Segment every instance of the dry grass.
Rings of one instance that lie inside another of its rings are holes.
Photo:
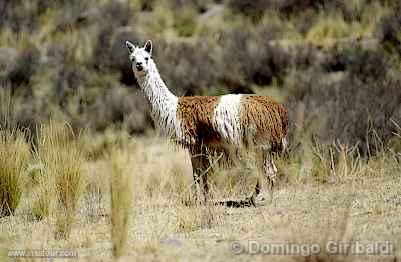
[[[39,194],[33,208],[34,215],[40,218],[47,216],[53,211],[56,218],[56,238],[68,238],[75,215],[78,203],[83,187],[82,166],[84,162],[84,152],[71,130],[67,125],[50,123],[50,125],[42,126],[40,130],[38,138],[37,155],[38,161],[42,166],[39,178]]]
[[[19,204],[25,181],[25,177],[24,177],[27,165],[30,158],[30,149],[25,140],[25,133],[15,128],[10,128],[12,129],[0,130],[0,217],[13,214]]]
[[[120,257],[126,253],[127,241],[128,236],[130,215],[133,207],[132,204],[132,184],[130,171],[130,162],[128,152],[122,152],[118,150],[113,150],[110,155],[110,163],[111,167],[110,176],[111,214],[111,235],[113,246],[113,255],[116,257]]]
[[[54,240],[52,224],[50,220],[33,221],[24,215],[24,206],[28,206],[31,199],[28,194],[22,199],[23,207],[17,209],[16,216],[0,219],[1,234],[7,237],[7,249],[72,249],[78,251],[80,259],[88,261],[111,261],[114,255],[121,256],[120,261],[167,261],[224,261],[228,260],[239,261],[250,260],[297,261],[301,260],[314,261],[394,260],[395,256],[400,256],[399,246],[401,233],[400,164],[391,152],[386,150],[369,159],[360,158],[349,148],[341,145],[323,146],[302,145],[302,151],[295,150],[286,158],[277,159],[281,180],[272,203],[254,208],[229,208],[210,204],[203,206],[189,205],[185,202],[192,182],[189,159],[184,150],[176,149],[159,139],[142,138],[136,139],[130,138],[118,151],[110,150],[110,154],[82,163],[84,175],[91,186],[83,192],[83,197],[76,203],[77,209],[75,220],[71,225],[70,238]],[[347,241],[394,241],[396,254],[392,256],[334,256],[323,252],[317,256],[270,256],[262,253],[248,256],[250,240],[266,243],[295,243],[306,244],[315,243],[324,248],[328,240]],[[211,182],[211,188],[214,199],[241,198],[247,195],[256,177],[251,165],[228,172],[218,170]],[[239,241],[245,253],[238,255],[230,251],[229,246],[232,241]],[[133,190],[133,199],[131,204],[131,185]]]

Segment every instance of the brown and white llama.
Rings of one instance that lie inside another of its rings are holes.
[[[132,68],[136,78],[146,98],[149,102],[152,116],[161,133],[169,137],[176,143],[187,149],[190,154],[195,185],[202,192],[205,200],[208,192],[208,176],[212,171],[210,156],[221,155],[225,161],[218,162],[231,163],[236,162],[239,152],[246,150],[255,150],[258,165],[261,171],[268,181],[271,197],[277,171],[272,156],[276,152],[280,152],[285,148],[288,125],[287,111],[283,106],[267,96],[262,96],[238,94],[231,94],[220,96],[188,96],[178,97],[171,93],[162,79],[152,58],[152,43],[149,39],[143,47],[137,47],[126,40],[126,45],[129,51],[129,57],[132,62]],[[259,179],[252,195],[253,200],[262,198]]]

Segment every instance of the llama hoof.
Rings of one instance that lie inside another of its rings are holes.
[[[263,206],[267,204],[268,204],[268,199],[262,194],[260,194],[256,196],[254,201],[256,206]]]

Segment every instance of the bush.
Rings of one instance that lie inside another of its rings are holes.
[[[111,232],[113,247],[113,254],[116,258],[121,256],[126,252],[129,224],[129,218],[132,207],[133,196],[131,175],[129,169],[130,164],[129,155],[113,150],[110,155],[111,175],[110,181],[111,205]]]
[[[0,167],[1,165],[0,174],[0,217],[13,215],[20,201],[25,181],[24,177],[27,165],[30,158],[30,148],[25,139],[25,133],[18,129],[2,126],[0,132]]]
[[[170,89],[177,95],[203,94],[207,88],[214,86],[217,82],[217,74],[216,70],[210,70],[210,68],[216,68],[216,63],[215,58],[216,46],[212,47],[204,41],[189,42],[183,40],[171,42],[163,41],[158,41],[158,45],[154,48],[154,58],[162,77],[166,82]]]
[[[92,61],[94,68],[100,71],[109,71],[118,72],[120,75],[120,82],[126,85],[137,85],[134,75],[131,68],[131,63],[128,57],[128,52],[125,46],[125,41],[129,40],[132,42],[140,44],[143,38],[142,34],[133,29],[121,28],[116,29],[114,26],[108,25],[103,28],[99,33],[94,49]]]
[[[397,53],[401,57],[401,31],[400,27],[401,23],[401,16],[398,12],[397,14],[392,14],[383,18],[378,28],[377,34],[380,42],[388,51],[392,53]]]
[[[223,48],[222,58],[220,62],[221,74],[223,78],[226,82],[240,83],[244,85],[254,84],[259,85],[270,85],[274,79],[280,81],[283,79],[285,71],[288,67],[290,61],[289,54],[277,44],[273,43],[275,32],[274,26],[271,30],[262,29],[252,32],[244,31],[242,28],[236,27],[225,33],[222,38],[221,44]]]
[[[320,142],[331,143],[337,139],[342,143],[353,145],[357,144],[362,154],[374,153],[377,148],[377,143],[386,144],[392,138],[395,127],[391,120],[401,122],[399,113],[401,109],[401,81],[389,79],[365,82],[353,74],[333,75],[315,71],[306,71],[297,73],[287,80],[286,85],[289,89],[289,98],[288,105],[292,118],[291,123],[304,128],[303,132],[309,133]],[[292,127],[292,132],[296,129]]]
[[[385,79],[390,66],[387,60],[387,57],[381,48],[371,49],[365,49],[358,45],[354,45],[347,48],[341,48],[333,49],[329,54],[328,58],[321,64],[322,68],[328,72],[345,71],[353,77],[355,77],[365,82],[372,81],[381,81]]]
[[[7,79],[13,88],[13,90],[19,89],[22,94],[31,94],[32,90],[25,87],[30,84],[30,80],[35,73],[39,65],[39,60],[40,54],[38,49],[32,44],[28,43],[26,47],[21,51],[16,59],[13,64],[10,71],[8,72]]]
[[[333,45],[337,39],[345,38],[350,36],[350,29],[348,24],[344,20],[342,16],[337,15],[333,17],[323,17],[315,23],[315,25],[311,27],[306,36],[307,40],[316,45],[323,46],[328,46]]]
[[[320,9],[333,10],[339,11],[346,14],[358,11],[357,8],[352,8],[353,6],[346,2],[342,0],[327,1],[325,0],[258,0],[254,1],[250,0],[245,1],[237,0],[229,0],[228,5],[233,11],[241,13],[247,16],[252,18],[257,21],[262,17],[265,11],[269,9],[273,9],[277,10],[282,14],[286,16],[299,15],[309,9],[316,11]]]
[[[189,7],[181,7],[177,13],[175,19],[174,27],[177,32],[179,36],[185,37],[189,37],[195,34],[196,29],[197,25],[196,20],[196,11],[193,9]]]
[[[48,96],[50,96],[52,102],[64,108],[72,96],[77,93],[79,89],[87,84],[86,71],[74,57],[73,49],[65,45],[53,45],[48,48],[47,54],[49,58],[48,64],[44,66],[42,73],[45,71],[52,73],[49,80],[52,86],[51,90],[48,90]]]
[[[264,13],[264,10],[271,6],[271,1],[267,0],[229,0],[228,2],[228,6],[235,12],[240,13],[251,18],[255,21],[256,21],[260,20]]]
[[[82,166],[85,159],[83,149],[78,143],[79,140],[75,138],[71,130],[68,125],[51,123],[47,126],[42,126],[39,134],[37,150],[37,156],[39,161],[43,164],[42,175],[46,180],[45,184],[41,182],[42,190],[37,201],[40,201],[33,207],[40,208],[36,211],[38,217],[42,217],[49,214],[52,203],[57,203],[54,213],[56,216],[56,230],[55,237],[64,239],[69,237],[70,230],[75,217],[75,213],[83,186]]]
[[[82,113],[80,122],[82,126],[88,126],[97,131],[103,131],[113,125],[120,128],[126,127],[128,132],[143,133],[150,128],[152,124],[149,120],[148,105],[141,92],[123,87],[115,86],[116,87],[104,88],[97,91],[96,98],[88,103]]]

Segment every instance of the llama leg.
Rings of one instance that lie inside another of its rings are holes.
[[[273,195],[273,190],[276,180],[277,169],[273,161],[272,156],[268,150],[262,149],[258,149],[256,152],[257,160],[257,164],[259,168],[261,175],[262,173],[263,178],[267,179],[268,185],[268,189],[270,197],[271,202]],[[260,178],[262,178],[258,177],[254,192],[252,196],[255,202],[259,203],[263,203],[266,199],[262,191],[262,185]]]
[[[263,195],[262,189],[262,185],[261,176],[265,177],[264,176],[264,164],[263,151],[260,149],[255,150],[256,162],[259,171],[258,174],[257,181],[255,187],[254,192],[252,192],[251,198],[254,203],[263,203],[265,200],[264,193]]]
[[[194,196],[195,201],[197,202],[201,200],[201,189],[200,185],[201,181],[201,176],[203,172],[203,170],[201,167],[197,156],[193,155],[191,155],[191,160],[193,173],[193,177],[194,181],[192,185],[192,193]]]
[[[207,195],[209,190],[208,185],[207,179],[209,170],[208,159],[206,154],[200,150],[191,150],[191,160],[193,172],[194,184],[194,191],[197,201],[204,202],[207,200]]]
[[[203,174],[201,178],[202,178],[203,189],[203,193],[206,199],[208,197],[209,193],[208,177],[208,172],[209,174],[208,170],[207,172]]]
[[[263,167],[264,171],[263,175],[267,178],[268,184],[270,197],[270,201],[272,201],[273,197],[273,193],[274,187],[276,183],[277,175],[277,169],[273,161],[273,156],[268,152],[264,152],[264,165]]]

